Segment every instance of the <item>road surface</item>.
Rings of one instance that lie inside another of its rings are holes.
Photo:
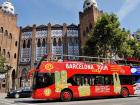
[[[34,100],[31,98],[26,98],[12,99],[6,98],[1,96],[0,99],[0,105],[140,105],[140,97],[133,96],[126,98],[101,98],[89,100],[77,100],[69,102],[64,102],[54,101],[38,100]]]

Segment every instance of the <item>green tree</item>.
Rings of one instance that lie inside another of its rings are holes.
[[[113,56],[122,54],[123,56],[126,55],[132,55],[133,53],[133,52],[130,47],[127,43],[129,32],[125,30],[126,29],[120,27],[120,22],[118,20],[117,16],[114,14],[109,14],[105,13],[101,16],[102,17],[98,19],[96,24],[94,28],[93,29],[94,31],[90,33],[89,34],[89,39],[87,41],[85,46],[84,47],[84,54],[87,55],[93,56],[106,57],[111,57]]]
[[[5,67],[5,65],[4,65],[6,62],[6,58],[4,58],[1,54],[0,57],[0,73],[5,73],[6,72]]]
[[[132,38],[130,39],[129,39],[127,43],[128,43],[128,44],[131,48],[132,51],[133,49],[133,53],[132,57],[136,58],[140,58],[140,44],[136,39]]]

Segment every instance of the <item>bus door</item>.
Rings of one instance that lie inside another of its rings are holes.
[[[68,87],[67,80],[67,74],[66,70],[61,71],[59,72],[60,71],[55,71],[55,92],[59,92],[58,93],[62,91],[60,90],[64,90],[63,89]]]

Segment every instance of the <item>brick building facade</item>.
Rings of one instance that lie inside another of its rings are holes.
[[[9,89],[13,88],[13,89],[15,88],[17,84],[16,84],[17,69],[18,51],[19,35],[20,30],[19,29],[17,26],[17,16],[18,15],[14,14],[14,9],[11,3],[12,2],[7,1],[3,3],[0,7],[0,54],[4,56],[6,58],[6,62],[7,61],[5,65],[9,66],[10,67],[8,73],[7,71],[6,78],[8,79],[4,79],[1,83],[0,81],[0,85],[2,82],[2,86],[1,87],[3,91],[4,91],[6,87],[8,91]]]
[[[62,54],[71,55],[79,55],[79,49],[80,47],[79,42],[80,36],[79,31],[79,27],[73,24],[69,25],[65,24],[65,23],[62,25],[57,24],[53,25],[52,26],[49,22],[48,25],[42,25],[38,26],[34,25],[31,27],[27,26],[27,27],[21,29],[21,33],[20,50],[20,59],[19,68],[21,76],[19,74],[20,78],[20,86],[23,86],[28,85],[28,79],[26,79],[27,77],[28,70],[30,70],[32,68],[36,67],[36,65],[40,60],[43,55],[50,53],[55,54],[59,54],[64,55]],[[73,59],[71,58],[69,57],[69,59]]]
[[[80,38],[81,44],[81,52],[82,56],[84,52],[83,49],[83,48],[88,38],[88,34],[91,30],[92,31],[93,28],[99,16],[100,17],[102,13],[102,11],[100,11],[97,7],[93,6],[90,7],[85,9],[84,10],[83,12],[79,12],[80,27],[80,36],[81,40]]]

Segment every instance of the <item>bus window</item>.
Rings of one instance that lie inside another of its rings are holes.
[[[89,86],[89,78],[87,77],[83,78],[85,79],[85,81],[84,85]]]
[[[90,84],[89,82],[90,86],[94,86],[95,82],[95,78],[96,77],[92,76],[90,78]]]
[[[37,88],[42,88],[52,85],[54,82],[54,74],[44,73],[37,73],[36,76],[34,84],[34,88],[39,89]],[[39,84],[39,85],[38,86],[38,84]]]
[[[76,81],[78,86],[82,85],[81,84],[81,80],[80,77],[77,76]]]
[[[95,81],[95,85],[100,85],[98,86],[103,85],[104,85],[104,76],[96,76]]]
[[[121,85],[129,85],[127,84],[131,85],[132,83],[132,78],[131,80],[130,76],[128,76],[120,75],[120,81]]]
[[[73,85],[71,86],[77,86],[78,84],[77,85],[77,80],[76,76],[73,76],[66,81],[71,84]]]
[[[104,80],[105,78],[105,85],[113,85],[113,77],[109,75],[108,75],[106,76],[105,76]]]
[[[132,84],[133,84],[137,83],[140,78],[140,76],[133,76],[131,77],[132,79]]]
[[[84,84],[84,80],[85,82],[84,77],[82,74],[81,78],[81,82],[80,83],[82,87]]]

